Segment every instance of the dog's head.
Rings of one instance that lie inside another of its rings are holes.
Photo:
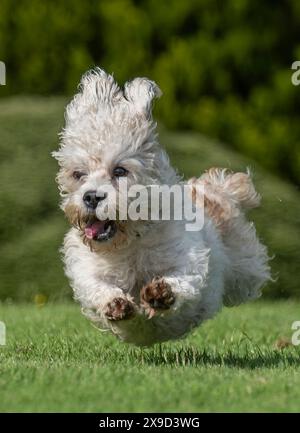
[[[112,76],[97,68],[84,75],[80,84],[80,91],[66,108],[66,123],[61,135],[61,145],[59,150],[52,154],[59,161],[60,169],[57,178],[62,197],[62,208],[72,225],[76,226],[81,232],[83,241],[95,249],[120,246],[141,235],[147,222],[131,221],[128,216],[120,218],[120,206],[128,204],[128,189],[134,185],[171,184],[175,182],[176,174],[170,165],[166,153],[158,144],[156,133],[156,125],[152,119],[152,101],[162,93],[154,82],[144,78],[137,78],[125,84],[124,89],[120,88]]]

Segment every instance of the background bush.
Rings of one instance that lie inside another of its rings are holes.
[[[298,0],[287,0],[283,2],[271,0],[223,0],[191,0],[187,1],[169,0],[165,2],[160,0],[91,0],[87,1],[71,0],[52,1],[48,0],[1,0],[0,25],[0,59],[7,63],[7,86],[1,88],[1,96],[18,93],[53,94],[74,92],[80,76],[85,70],[97,64],[112,72],[120,82],[137,75],[146,75],[156,80],[165,93],[156,113],[166,126],[173,128],[191,128],[221,140],[236,149],[260,162],[262,166],[298,184],[300,180],[300,124],[299,120],[300,98],[300,89],[291,84],[291,63],[300,58],[300,4]]]

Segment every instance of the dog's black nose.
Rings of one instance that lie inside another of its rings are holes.
[[[103,200],[107,197],[107,193],[98,193],[95,191],[88,191],[84,194],[83,199],[83,200],[86,206],[91,209],[96,209],[97,206],[99,202]]]

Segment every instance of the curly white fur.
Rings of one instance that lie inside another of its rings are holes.
[[[155,82],[142,78],[128,82],[122,91],[112,77],[99,68],[89,72],[81,79],[80,91],[66,109],[66,125],[61,135],[62,139],[60,150],[53,152],[61,167],[57,177],[62,197],[62,206],[73,226],[66,236],[63,249],[66,273],[73,287],[75,299],[79,301],[85,314],[101,328],[109,329],[125,341],[141,345],[149,345],[157,342],[182,337],[195,326],[212,317],[225,305],[235,305],[260,296],[260,288],[270,277],[266,248],[258,241],[253,224],[246,221],[244,210],[258,205],[259,198],[254,189],[249,173],[230,173],[226,170],[212,169],[199,178],[190,180],[191,192],[195,183],[204,183],[205,224],[200,232],[185,232],[185,221],[132,221],[120,222],[116,235],[107,242],[86,242],[81,227],[86,219],[87,212],[82,198],[84,193],[91,189],[98,191],[106,183],[118,188],[111,174],[113,167],[121,165],[127,169],[129,186],[135,184],[164,184],[171,185],[181,181],[169,162],[167,155],[158,142],[151,114],[152,99],[161,93]],[[141,288],[159,276],[171,289],[175,297],[175,303],[167,310],[157,310],[150,320],[140,302]],[[105,313],[108,304],[116,298],[124,298],[134,306],[134,314],[127,320],[110,321]],[[75,170],[85,173],[80,180],[74,178],[73,174]],[[202,202],[195,192],[194,201],[200,206]],[[96,215],[101,220],[101,206],[97,206]]]

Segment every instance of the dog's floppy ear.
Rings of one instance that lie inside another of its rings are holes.
[[[97,67],[84,74],[79,85],[79,93],[76,95],[68,106],[66,112],[66,119],[67,123],[71,121],[76,120],[87,112],[97,112],[110,110],[117,103],[124,99],[123,94],[117,83],[115,81],[112,75],[108,74],[101,68]]]
[[[139,114],[144,115],[147,119],[151,118],[152,114],[152,103],[153,99],[162,95],[162,93],[160,89],[155,82],[151,81],[146,78],[136,78],[131,81],[126,83],[124,87],[124,95],[127,100],[131,103],[135,112]]]

